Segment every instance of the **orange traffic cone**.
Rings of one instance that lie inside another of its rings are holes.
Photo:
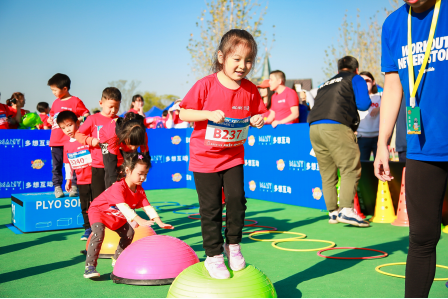
[[[401,188],[398,207],[397,215],[397,219],[392,223],[392,225],[399,226],[409,226],[409,220],[407,212],[406,204],[405,189],[405,169],[407,168],[403,168],[403,172],[402,179]]]
[[[394,209],[387,181],[385,182],[379,181],[375,211],[374,215],[370,221],[376,223],[392,223],[396,218]]]
[[[356,192],[354,200],[354,208],[357,214],[363,219],[367,218],[366,217],[361,211],[360,205],[359,202],[359,198],[357,192]]]

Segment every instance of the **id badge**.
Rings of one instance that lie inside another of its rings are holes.
[[[406,119],[407,125],[407,134],[421,134],[421,118],[420,109],[419,107],[415,107],[413,108],[407,105],[406,109],[407,113],[406,112],[407,121]]]

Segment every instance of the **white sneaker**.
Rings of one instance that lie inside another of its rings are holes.
[[[223,254],[219,255],[216,255],[212,257],[207,257],[204,263],[205,266],[209,273],[212,278],[219,279],[226,279],[230,278],[230,273],[227,268],[225,264]]]
[[[339,209],[336,209],[331,212],[329,212],[329,223],[332,224],[336,224],[338,223],[337,218],[337,217],[339,213]]]
[[[369,227],[370,225],[368,222],[363,220],[356,212],[353,208],[342,208],[339,212],[337,219],[338,222],[349,224],[360,227]]]
[[[239,244],[226,244],[224,245],[225,253],[226,254],[229,264],[230,268],[234,271],[238,271],[243,270],[246,266],[245,260],[241,252],[241,248]]]

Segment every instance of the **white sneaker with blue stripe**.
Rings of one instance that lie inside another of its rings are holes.
[[[337,217],[339,213],[339,209],[336,209],[330,212],[329,213],[329,223],[332,224],[336,224],[338,223],[337,218]]]
[[[370,226],[369,222],[363,220],[356,212],[353,208],[342,208],[339,212],[337,219],[338,222],[349,224],[360,227],[368,227]]]

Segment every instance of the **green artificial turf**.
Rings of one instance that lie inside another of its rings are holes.
[[[246,234],[243,238],[242,249],[247,262],[261,269],[273,282],[279,297],[404,297],[404,279],[389,277],[376,272],[375,267],[383,263],[405,262],[408,245],[408,227],[396,227],[389,224],[374,224],[369,228],[359,228],[342,224],[332,225],[328,224],[326,212],[318,210],[253,199],[248,199],[248,208],[245,218],[257,220],[259,225],[274,226],[279,230],[305,233],[308,239],[332,240],[340,247],[367,247],[385,251],[390,254],[387,258],[370,260],[341,260],[325,259],[317,256],[316,251],[308,252],[297,252],[283,251],[272,247],[270,242],[258,242],[250,240]],[[23,234],[16,235],[4,225],[11,222],[10,199],[0,199],[0,297],[166,297],[169,286],[135,286],[114,284],[109,277],[112,271],[111,260],[100,258],[97,269],[101,274],[101,280],[95,281],[83,278],[85,257],[79,253],[85,246],[85,241],[80,241],[83,229]],[[201,241],[200,222],[172,212],[172,207],[165,207],[163,211],[158,211],[164,222],[176,226],[174,231],[155,228],[157,233],[170,235],[181,239],[191,246],[196,252],[201,261],[205,258]],[[173,201],[189,205],[197,203],[196,190],[182,189],[147,191],[149,202]],[[437,264],[448,266],[448,234],[442,234],[438,247]],[[323,243],[303,242],[279,243],[284,248],[306,249],[327,246]],[[443,281],[435,281],[432,287],[430,297],[448,297],[448,289]],[[369,251],[326,251],[327,255],[350,256],[361,256]],[[394,266],[383,269],[398,274],[404,274],[404,266]],[[448,277],[448,269],[437,269],[436,277]],[[283,238],[287,235],[277,234],[275,235],[259,235],[258,238]],[[245,227],[245,231],[254,230]]]

